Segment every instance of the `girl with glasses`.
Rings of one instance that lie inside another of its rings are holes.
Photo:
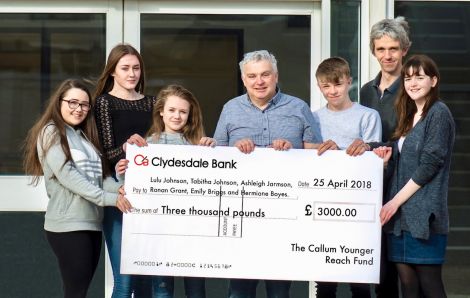
[[[24,167],[26,175],[32,175],[32,184],[37,185],[43,175],[49,199],[44,224],[47,239],[58,261],[63,283],[64,297],[85,297],[98,263],[101,250],[101,238],[103,206],[117,207],[123,212],[130,211],[131,205],[121,194],[117,194],[117,187],[108,191],[103,190],[103,169],[99,151],[98,135],[93,117],[90,111],[90,93],[84,84],[77,80],[66,80],[61,84],[50,98],[44,113],[29,132],[25,141]]]

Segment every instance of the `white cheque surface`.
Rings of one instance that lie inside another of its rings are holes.
[[[124,215],[121,272],[128,274],[218,277],[225,278],[276,279],[379,283],[381,225],[378,216],[381,207],[383,166],[382,160],[369,151],[358,157],[350,157],[343,151],[329,151],[318,157],[315,150],[299,150],[279,151],[257,148],[250,154],[242,154],[237,148],[166,145],[151,145],[144,147],[128,146],[127,158],[130,162],[125,181],[126,193],[134,208],[134,212]]]

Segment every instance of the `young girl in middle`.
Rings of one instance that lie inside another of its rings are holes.
[[[190,91],[179,85],[169,85],[161,90],[157,95],[157,99],[153,111],[153,122],[144,143],[139,135],[132,135],[128,142],[139,145],[154,144],[192,145],[215,146],[216,142],[213,138],[205,137],[204,133],[201,108],[196,98]],[[152,276],[153,298],[173,297],[174,289],[174,277],[166,276]],[[184,282],[186,297],[191,298],[205,298],[205,278],[184,277]],[[128,161],[123,159],[116,164],[116,174],[123,175],[127,167]]]

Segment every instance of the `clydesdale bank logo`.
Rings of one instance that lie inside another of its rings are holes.
[[[141,154],[137,154],[134,158],[135,165],[140,166],[147,166],[151,165],[155,167],[159,167],[164,168],[168,167],[185,168],[210,168],[233,169],[237,169],[237,161],[232,160],[228,161],[220,161],[216,159],[213,159],[209,161],[201,158],[178,159],[174,157],[172,158],[166,159],[162,157],[154,157],[149,160],[149,157]]]
[[[142,154],[138,154],[134,157],[134,161],[135,165],[140,166],[148,166],[149,162],[147,156],[143,156]]]

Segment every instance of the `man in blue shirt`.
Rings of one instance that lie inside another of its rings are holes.
[[[247,93],[232,99],[225,104],[219,119],[214,136],[218,145],[227,146],[234,146],[244,153],[250,153],[257,147],[271,147],[276,150],[301,149],[306,147],[311,148],[318,148],[317,144],[321,141],[318,129],[315,127],[313,115],[307,104],[300,99],[280,92],[277,86],[278,80],[277,62],[274,56],[266,50],[262,50],[244,54],[244,58],[240,63],[241,77]],[[231,279],[229,293],[229,298],[256,298],[256,288],[259,280],[239,279]],[[268,298],[280,298],[289,297],[291,281],[265,280]]]
[[[263,50],[245,54],[244,58],[240,63],[241,76],[247,93],[232,99],[225,104],[219,119],[214,136],[218,145],[235,146],[245,153],[251,153],[255,147],[272,147],[278,150],[286,150],[291,148],[302,149],[305,143],[313,144],[321,141],[310,109],[306,103],[298,98],[280,92],[277,86],[278,79],[277,62],[274,56],[267,51]]]

